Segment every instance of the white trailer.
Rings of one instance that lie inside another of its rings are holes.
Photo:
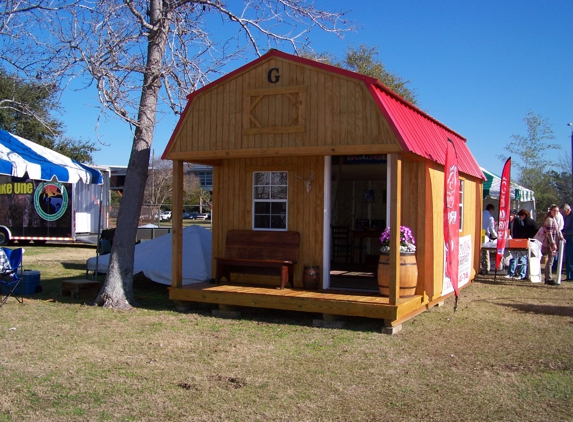
[[[32,142],[0,130],[0,245],[4,245],[14,240],[24,242],[32,240],[36,243],[56,240],[61,241],[96,240],[99,233],[108,227],[107,211],[110,203],[110,169],[90,167],[76,162],[67,157]]]

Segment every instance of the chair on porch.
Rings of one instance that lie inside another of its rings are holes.
[[[339,226],[331,225],[332,237],[332,252],[333,260],[335,261],[338,259],[343,260],[347,263],[353,263],[353,249],[352,245],[350,241],[350,231],[348,226]]]

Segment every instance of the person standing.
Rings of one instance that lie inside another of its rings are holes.
[[[562,231],[564,227],[564,207],[568,204],[564,204],[561,208],[560,212],[558,212],[555,218],[559,230]]]
[[[529,213],[526,209],[522,209],[517,212],[517,217],[514,221],[513,228],[513,238],[520,239],[529,239],[534,237],[538,230],[538,225],[536,221],[531,218]],[[507,278],[514,278],[522,280],[527,279],[527,253],[519,251],[515,251],[516,256],[510,260]]]
[[[559,207],[553,203],[549,209],[544,222],[545,235],[542,245],[542,252],[547,258],[544,275],[545,275],[545,284],[554,285],[558,285],[554,279],[553,281],[552,266],[557,254],[559,240],[564,241],[562,233],[559,229],[556,217],[559,212]]]
[[[495,220],[493,214],[495,207],[493,204],[488,204],[483,212],[482,219],[482,228],[485,232],[485,238],[484,242],[487,243],[493,241],[497,239],[497,232],[495,226]],[[481,255],[481,274],[488,274],[490,269],[490,256],[491,252],[495,252],[495,250],[485,249],[482,248]],[[495,263],[495,257],[494,260]]]
[[[563,232],[564,226],[564,206],[567,204],[564,204],[561,208],[560,210],[555,217],[559,231]],[[557,269],[558,263],[558,259],[556,258],[553,263],[552,271],[556,271]],[[558,244],[558,249],[560,246],[558,242]]]
[[[564,227],[562,232],[566,242],[565,245],[565,261],[566,277],[566,281],[573,281],[573,214],[571,211],[571,206],[568,204],[564,204],[562,208],[564,215]]]
[[[523,222],[524,238],[533,239],[537,233],[539,229],[538,223],[533,219],[528,211],[522,208],[517,214],[519,218]]]

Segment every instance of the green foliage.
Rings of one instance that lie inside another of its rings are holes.
[[[52,113],[61,111],[56,98],[58,91],[53,85],[25,81],[17,76],[8,74],[4,69],[0,68],[0,128],[67,156],[77,161],[91,163],[93,153],[99,149],[91,142],[64,137],[64,128],[63,123],[53,117]]]
[[[99,150],[93,143],[79,139],[75,140],[66,137],[54,142],[52,147],[56,152],[69,157],[81,163],[93,163],[93,153]]]
[[[512,167],[518,171],[516,179],[519,184],[534,191],[536,200],[538,219],[543,219],[549,206],[554,203],[562,204],[569,195],[565,196],[564,179],[571,180],[571,173],[556,171],[558,165],[546,157],[546,153],[551,150],[560,149],[559,145],[548,142],[556,138],[548,120],[529,110],[524,120],[527,130],[526,135],[512,135],[512,141],[504,147],[512,157]],[[504,161],[509,157],[500,154],[499,158]]]
[[[54,98],[55,90],[52,86],[39,83],[26,82],[14,75],[9,75],[4,69],[0,68],[0,99],[1,103],[0,112],[0,125],[3,129],[42,145],[48,144],[53,137],[61,135],[61,123],[50,117],[50,113],[58,110],[58,105]]]
[[[546,174],[548,179],[548,183],[551,189],[554,194],[555,202],[560,205],[571,202],[571,190],[572,186],[571,181],[571,171],[561,171],[549,170]]]
[[[416,104],[416,97],[414,91],[407,87],[410,81],[402,79],[401,77],[386,70],[385,66],[378,58],[378,47],[369,47],[363,44],[356,48],[351,47],[346,51],[346,56],[342,62],[342,66],[338,65],[352,71],[362,74],[370,76],[375,78],[413,104]]]
[[[410,82],[393,73],[389,72],[384,65],[378,58],[378,47],[369,47],[364,44],[362,44],[357,47],[351,47],[346,51],[343,59],[339,59],[329,53],[324,53],[318,54],[307,51],[302,54],[304,57],[362,74],[376,78],[386,86],[413,104],[417,104],[415,92],[407,86]]]
[[[112,205],[116,206],[120,204],[121,198],[121,196],[118,191],[114,190],[112,190],[111,193],[111,205]]]

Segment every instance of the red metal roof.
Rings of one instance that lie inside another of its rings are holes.
[[[344,69],[285,53],[278,50],[270,50],[268,53],[192,93],[187,97],[189,101],[171,138],[163,154],[164,156],[170,147],[179,126],[184,119],[190,104],[195,96],[204,91],[212,88],[270,58],[275,57],[303,64],[363,81],[382,113],[388,121],[405,152],[410,152],[432,161],[445,165],[445,156],[448,137],[452,140],[456,149],[458,161],[458,167],[460,172],[486,180],[478,164],[467,146],[466,139],[410,103],[392,91],[375,78],[360,74]]]
[[[368,87],[383,114],[386,118],[400,142],[404,151],[410,152],[445,166],[445,156],[448,137],[453,141],[457,155],[459,171],[482,179],[486,180],[477,162],[468,147],[465,138],[417,108],[391,91],[379,83]]]

